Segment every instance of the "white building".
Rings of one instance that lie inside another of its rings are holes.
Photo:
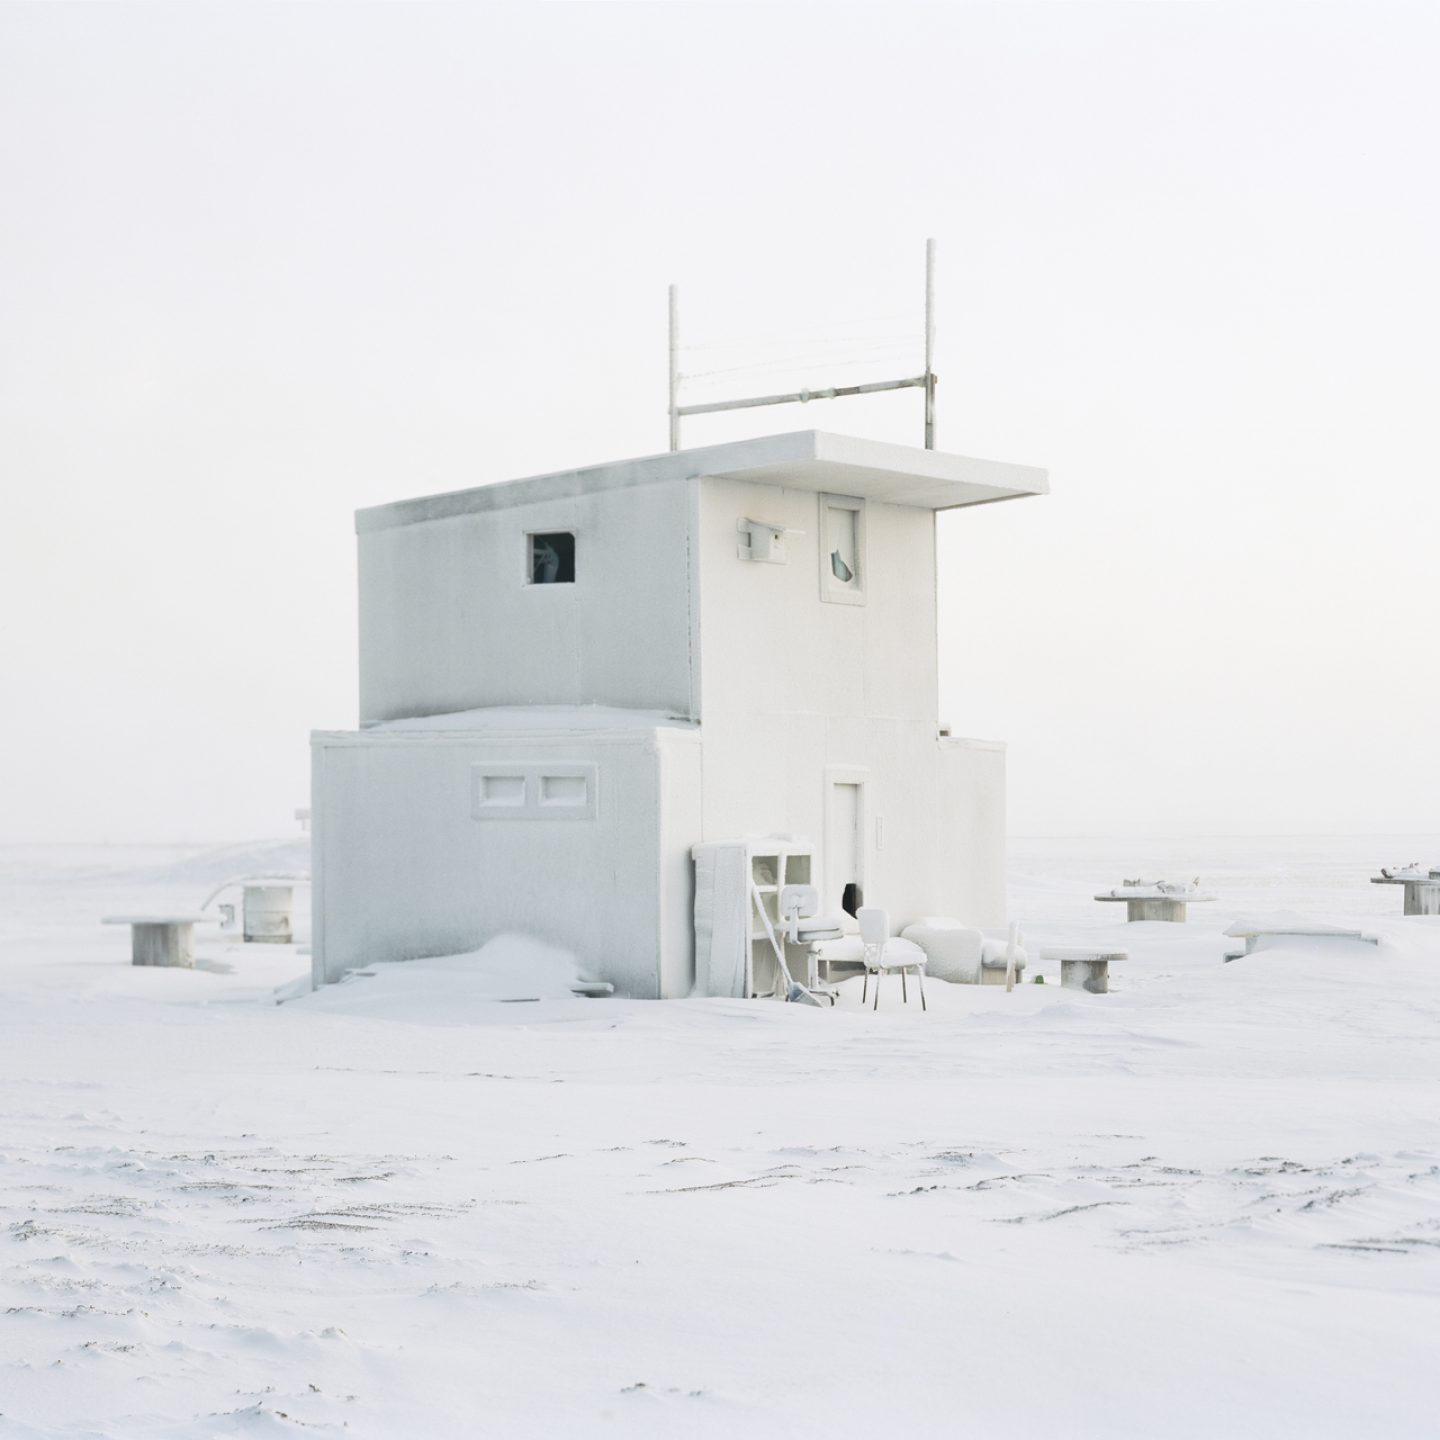
[[[810,431],[701,448],[389,504],[358,512],[361,730],[313,735],[315,866],[313,965],[317,984],[371,962],[471,950],[498,933],[520,931],[574,950],[590,973],[637,997],[686,996],[694,978],[692,845],[704,841],[779,834],[810,839],[827,908],[838,909],[849,885],[903,924],[923,914],[954,915],[980,927],[1003,923],[1004,747],[939,733],[934,512],[1046,492],[1044,471]]]

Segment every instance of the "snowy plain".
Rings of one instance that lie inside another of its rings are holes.
[[[417,967],[277,1005],[273,993],[309,968],[292,946],[243,946],[200,931],[194,972],[131,968],[127,933],[99,916],[174,905],[188,911],[227,874],[304,867],[305,846],[0,848],[0,1435],[22,1437],[777,1435],[1185,1436],[1433,1436],[1440,1385],[1440,918],[1402,918],[1398,890],[1367,883],[1380,864],[1440,860],[1435,837],[1014,842],[1011,907],[1031,946],[1096,941],[1129,949],[1106,997],[1059,990],[1053,966],[1015,992],[931,983],[926,1015],[889,981],[878,1013],[858,1007],[858,980],[835,1012],[756,1001],[495,1000],[480,967]],[[1238,915],[1286,909],[1374,931],[1380,945],[1282,946],[1224,965],[1222,930]],[[1200,875],[1219,902],[1193,906],[1188,925],[1125,924],[1092,895],[1137,874]]]

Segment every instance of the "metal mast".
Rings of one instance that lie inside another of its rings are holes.
[[[933,449],[935,436],[935,394],[938,376],[934,373],[936,240],[931,238],[926,241],[924,374],[899,379],[844,386],[831,386],[788,393],[680,406],[678,287],[672,283],[669,288],[669,449],[673,451],[680,449],[680,419],[686,416],[843,397],[884,392],[908,388],[924,388],[924,448]]]

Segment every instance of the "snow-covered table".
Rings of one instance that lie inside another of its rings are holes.
[[[1440,915],[1440,869],[1431,869],[1427,872],[1418,868],[1407,869],[1392,872],[1382,871],[1380,876],[1372,878],[1371,883],[1383,885],[1402,885],[1404,889],[1404,915]]]
[[[1069,947],[1041,948],[1039,953],[1042,961],[1059,961],[1061,966],[1061,986],[1099,994],[1108,993],[1108,966],[1110,962],[1128,960],[1128,952],[1124,950]]]
[[[1158,885],[1123,885],[1093,897],[1100,902],[1125,902],[1127,906],[1127,922],[1150,921],[1183,922],[1187,919],[1186,903],[1214,901],[1215,896],[1180,886],[1169,887]]]
[[[1280,917],[1273,921],[1257,920],[1239,920],[1226,929],[1224,935],[1245,941],[1243,951],[1226,952],[1226,960],[1235,959],[1269,947],[1273,942],[1294,939],[1327,941],[1334,940],[1355,941],[1378,946],[1379,936],[1359,930],[1297,920],[1293,921]]]
[[[132,964],[139,966],[157,966],[194,968],[193,931],[194,924],[211,922],[213,917],[198,914],[182,915],[143,914],[138,915],[103,917],[101,924],[127,924],[132,929]]]

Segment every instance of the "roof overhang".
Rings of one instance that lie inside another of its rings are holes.
[[[1048,493],[1047,472],[1033,467],[973,458],[818,431],[801,431],[661,454],[391,503],[356,511],[356,532],[365,533],[411,524],[642,485],[709,477],[744,481],[792,489],[842,494],[937,511]]]

